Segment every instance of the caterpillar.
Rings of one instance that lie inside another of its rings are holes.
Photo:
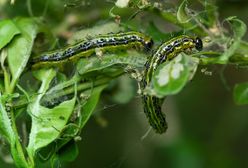
[[[153,75],[158,66],[162,63],[170,60],[177,56],[180,52],[190,51],[194,48],[199,51],[202,50],[203,46],[202,41],[199,37],[192,37],[185,35],[181,35],[183,36],[176,37],[160,45],[154,53],[150,56],[145,64],[144,75],[142,78],[141,83],[141,89],[144,90],[147,85],[150,84]],[[162,112],[161,109],[162,104],[164,99],[158,98],[154,96],[149,95],[145,95],[143,92],[142,99],[143,104],[144,108],[144,111],[148,119],[151,126],[155,131],[156,132],[160,134],[164,133],[167,129],[167,124],[165,116]]]
[[[65,47],[64,48],[49,52],[47,52],[38,57],[33,58],[30,62],[32,67],[32,68],[49,67],[55,66],[62,63],[70,61],[74,61],[77,60],[82,57],[87,57],[92,55],[96,53],[96,52],[98,48],[101,52],[108,51],[113,51],[129,49],[131,48],[149,50],[153,46],[153,42],[151,38],[139,32],[131,31],[129,32],[123,32],[115,34],[111,33],[104,35],[99,35],[95,37],[88,40],[84,40],[77,43],[73,45]]]

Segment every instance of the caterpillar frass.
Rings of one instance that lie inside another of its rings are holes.
[[[131,31],[129,32],[123,32],[115,34],[112,33],[104,35],[99,35],[91,39],[81,41],[73,45],[60,49],[42,54],[41,56],[33,58],[31,61],[31,64],[32,68],[47,67],[55,66],[62,63],[70,61],[74,61],[77,60],[82,57],[87,57],[92,55],[96,53],[96,49],[98,49],[103,52],[107,51],[111,52],[114,51],[130,49],[131,48],[148,50],[152,47],[153,43],[152,39],[149,37],[139,32]]]
[[[144,75],[141,81],[141,88],[144,90],[147,85],[150,84],[153,75],[158,66],[162,63],[170,60],[177,56],[180,52],[190,51],[194,48],[199,51],[202,50],[203,45],[201,39],[197,37],[192,37],[184,35],[181,36],[177,37],[176,37],[160,45],[156,51],[155,51],[151,57],[150,56],[145,64],[145,66]],[[148,95],[144,95],[144,93],[142,96],[142,100],[144,108],[144,111],[148,119],[151,126],[155,131],[156,132],[160,134],[164,133],[167,129],[167,125],[165,115],[162,113],[161,108],[164,99],[158,98],[154,96]]]

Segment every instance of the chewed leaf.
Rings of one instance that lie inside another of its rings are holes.
[[[89,59],[81,59],[77,65],[78,72],[82,75],[83,74],[94,71],[98,71],[109,67],[115,65],[128,65],[138,67],[143,67],[144,64],[146,60],[146,55],[133,51],[129,51],[131,52],[125,53],[111,54],[104,54],[102,58],[97,57],[93,57]]]
[[[166,62],[160,65],[156,71],[152,79],[152,85],[147,88],[146,91],[150,94],[154,94],[159,97],[163,97],[167,95],[172,95],[178,93],[194,75],[196,71],[199,61],[198,59],[187,56],[184,54],[180,54],[174,59],[169,62]]]
[[[0,21],[0,38],[1,36],[0,45],[0,49],[1,49],[12,40],[15,35],[20,34],[20,30],[19,29],[14,23],[12,20],[4,20]]]
[[[191,18],[188,14],[186,10],[187,10],[187,0],[184,0],[180,5],[177,12],[177,20],[181,23],[185,23],[189,22]]]
[[[181,55],[179,55],[172,61],[167,64],[162,64],[162,65],[158,67],[158,69],[155,73],[153,80],[154,88],[159,93],[163,95],[174,94],[178,92],[184,86],[187,81],[189,74],[189,70],[187,66],[183,66],[186,65],[188,60],[186,60],[186,58]]]
[[[233,42],[229,48],[220,56],[219,61],[220,63],[224,63],[227,62],[230,57],[234,54],[236,50],[239,46],[241,41],[241,38],[245,35],[247,27],[245,23],[244,22],[240,20],[235,17],[230,17],[226,19],[230,24],[234,34],[233,39],[232,37]]]
[[[248,83],[246,82],[247,83],[243,83],[237,84],[235,85],[233,94],[235,102],[240,105],[244,104],[248,104]]]
[[[46,92],[52,80],[55,76],[56,74],[55,70],[51,69],[47,70],[46,69],[42,69],[42,70],[35,72],[34,71],[34,76],[38,79],[42,81],[40,88],[38,92],[39,94],[35,97],[34,98],[32,102],[28,107],[28,111],[32,119],[31,131],[29,137],[28,151],[32,156],[39,149],[47,145],[57,138],[61,131],[65,126],[69,118],[73,111],[75,103],[76,98],[74,97],[73,99],[66,101],[55,107],[51,109],[44,107],[40,105],[40,101]]]
[[[69,118],[73,111],[75,103],[75,98],[72,99],[64,102],[57,106],[52,109],[47,108],[42,106],[38,106],[36,105],[30,106],[31,110],[31,113],[35,111],[36,115],[32,113],[32,126],[30,136],[30,141],[28,147],[31,151],[36,151],[41,148],[47,145],[56,139],[59,135],[62,130],[65,126],[68,121]]]
[[[120,8],[124,8],[127,7],[130,0],[117,0],[115,4],[116,6]]]

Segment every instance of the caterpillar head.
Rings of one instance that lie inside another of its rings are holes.
[[[154,43],[152,39],[150,38],[148,38],[144,40],[144,41],[145,50],[148,51],[152,49],[150,48],[152,48]]]
[[[203,47],[203,45],[202,40],[198,37],[197,37],[194,39],[195,47],[198,51],[201,51]]]

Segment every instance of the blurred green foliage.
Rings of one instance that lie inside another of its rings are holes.
[[[0,0],[0,46],[1,52],[0,97],[0,157],[0,167],[81,167],[159,167],[169,167],[173,168],[190,167],[242,168],[248,166],[247,156],[248,138],[248,87],[247,82],[248,48],[246,27],[248,4],[245,0],[229,1],[220,0],[216,1],[162,1],[134,0],[125,5],[113,1],[91,0],[38,0],[34,1],[28,0]],[[151,36],[154,40],[156,46],[178,35],[185,34],[200,36],[204,42],[204,51],[194,54],[192,59],[184,55],[182,63],[186,68],[179,81],[169,80],[169,87],[161,87],[155,84],[164,76],[160,73],[175,62],[164,63],[160,66],[153,80],[155,90],[157,96],[177,95],[167,97],[163,108],[169,124],[169,128],[165,135],[158,135],[151,131],[147,134],[149,127],[140,103],[140,95],[136,93],[138,89],[136,80],[141,73],[147,55],[133,51],[114,53],[104,53],[103,58],[93,57],[79,60],[77,64],[66,64],[61,68],[43,69],[34,71],[27,68],[29,59],[43,52],[61,47],[98,34],[121,31],[133,30],[139,31]],[[193,60],[197,61],[194,65],[190,64]],[[244,104],[239,107],[235,104]]]

